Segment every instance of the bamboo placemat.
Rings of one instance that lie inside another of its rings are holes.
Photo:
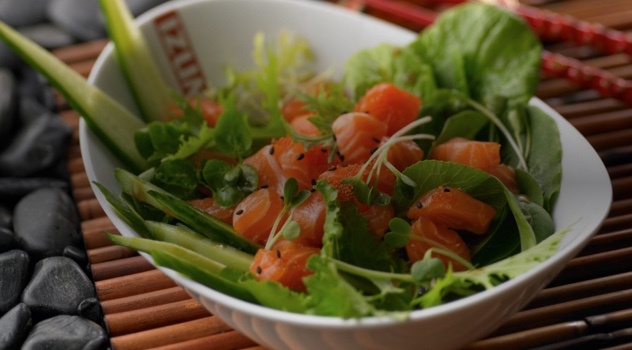
[[[492,335],[471,345],[469,349],[604,349],[632,349],[632,107],[614,99],[601,97],[598,92],[580,88],[564,79],[543,76],[537,94],[582,132],[604,160],[612,180],[614,198],[609,216],[599,232],[582,252],[567,265],[557,278],[522,311],[514,315]],[[88,183],[78,144],[79,117],[59,96],[57,102],[62,118],[75,130],[68,152],[68,165],[70,169],[74,196],[81,216],[83,233],[97,292],[103,309],[113,348],[117,350],[151,349],[264,349],[212,315],[187,295],[185,291],[131,250],[111,244],[104,236],[105,231],[116,233],[116,229],[101,209]],[[632,30],[632,0],[568,0],[564,1],[524,0],[524,3],[621,30]],[[578,59],[588,65],[604,69],[626,79],[632,79],[632,56],[624,54],[602,55],[587,47],[565,43],[547,44],[547,50]],[[102,40],[56,50],[54,54],[86,76],[90,71],[95,59],[107,42]]]

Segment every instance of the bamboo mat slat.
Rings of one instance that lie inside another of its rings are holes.
[[[468,349],[566,349],[587,348],[632,349],[632,215],[632,108],[614,99],[601,97],[596,91],[582,89],[563,79],[543,76],[537,94],[580,130],[601,155],[611,177],[615,196],[609,216],[599,232],[579,255],[573,259],[548,287],[539,293],[527,307],[513,316],[491,335],[471,345]],[[105,232],[118,233],[97,202],[88,182],[79,149],[77,132],[79,117],[67,104],[57,93],[56,100],[62,119],[75,130],[68,151],[68,162],[75,199],[82,222],[82,229],[98,295],[110,334],[112,347],[117,350],[148,349],[238,349],[263,350],[259,346],[206,311],[181,288],[136,253],[128,249],[113,245],[105,236]],[[632,2],[628,0],[530,0],[523,3],[623,30],[632,30]],[[563,43],[552,43],[546,48],[581,60],[586,64],[607,70],[628,79],[632,78],[632,57],[624,54],[602,55],[590,48]],[[101,40],[56,50],[55,55],[84,75],[88,75],[96,57],[108,41]]]

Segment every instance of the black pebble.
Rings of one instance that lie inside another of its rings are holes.
[[[0,3],[0,20],[13,27],[17,27],[26,26],[43,22],[46,20],[46,10],[49,0],[2,0]]]
[[[16,81],[12,72],[7,69],[0,68],[0,150],[6,148],[14,132],[15,127],[17,123],[17,113],[18,109],[17,102],[17,96]]]
[[[78,315],[82,317],[90,320],[96,323],[101,323],[103,320],[103,315],[102,311],[101,306],[97,298],[88,298],[83,301],[80,304],[77,311]]]
[[[32,100],[39,104],[43,108],[49,111],[54,111],[56,108],[56,103],[53,91],[47,79],[28,65],[25,64],[20,66],[20,68],[16,76],[18,80],[18,89],[21,99],[20,104],[22,108],[24,104],[24,100]],[[21,114],[24,113],[24,109],[21,109]]]
[[[29,267],[30,259],[27,253],[21,250],[12,250],[7,252],[0,254],[0,315],[4,314],[20,302],[20,296],[29,279],[29,275],[28,271]]]
[[[22,294],[22,301],[31,308],[35,319],[50,317],[57,315],[73,315],[77,314],[80,305],[84,300],[95,297],[95,290],[92,282],[78,264],[71,259],[65,257],[57,256],[44,259],[38,262],[35,266],[33,276]]]
[[[29,26],[24,26],[17,29],[21,34],[30,39],[39,45],[49,50],[69,46],[75,43],[77,39],[63,29],[49,23],[40,23]]]
[[[55,166],[65,155],[66,147],[72,132],[71,128],[53,113],[39,117],[20,129],[7,147],[0,155],[0,176],[15,177],[23,177],[30,176],[48,168]]]
[[[30,177],[26,178],[10,177],[0,177],[0,198],[6,201],[14,203],[21,199],[25,196],[34,191],[43,188],[57,188],[67,192],[70,187],[68,181],[55,178],[43,177]]]
[[[7,204],[0,203],[0,228],[11,229],[12,229],[13,226],[12,221],[12,215],[11,210]],[[0,197],[4,199],[5,197],[0,196]]]
[[[20,303],[0,317],[0,349],[7,350],[15,350],[20,349],[23,342],[26,338],[32,326],[32,321],[30,309],[25,304]]]
[[[74,203],[68,194],[62,190],[55,188],[43,188],[32,192],[23,198],[16,204],[13,215],[14,231],[21,247],[37,260],[47,257],[61,255],[66,247],[70,245],[81,246],[82,240],[78,227],[79,220]]]
[[[63,253],[62,251],[62,256],[69,258],[76,262],[79,266],[84,267],[84,271],[88,271],[88,260],[87,255],[84,248],[80,248],[76,246],[71,245],[64,248]]]
[[[17,239],[16,241],[15,235],[11,229],[4,227],[0,227],[0,253],[2,253],[18,248]]]
[[[42,349],[51,350],[91,350],[104,349],[107,344],[107,337],[105,331],[97,324],[93,322],[82,318],[78,316],[61,315],[41,321],[34,326],[23,345],[21,350],[38,350]]]
[[[88,41],[106,37],[104,22],[100,19],[101,15],[99,7],[98,0],[51,0],[47,10],[48,19],[54,24],[76,38],[82,41]]]

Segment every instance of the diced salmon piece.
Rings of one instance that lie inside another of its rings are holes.
[[[353,185],[343,183],[343,180],[355,176],[360,170],[363,164],[353,164],[349,165],[333,166],[319,175],[318,180],[325,179],[333,187],[338,191],[337,199],[342,202],[344,202],[355,198],[353,192]]]
[[[444,161],[450,161],[462,164],[486,171],[497,167],[501,163],[500,152],[500,144],[495,142],[488,142],[468,140],[463,138],[458,137],[452,139],[447,142],[434,146],[429,158]]]
[[[320,254],[320,249],[318,248],[297,245],[291,242],[285,241],[277,245],[271,250],[259,249],[255,255],[253,262],[250,269],[259,281],[271,280],[279,283],[293,290],[302,291],[306,290],[303,280],[303,278],[314,273],[305,266],[307,261],[313,254]]]
[[[258,183],[260,187],[268,187],[274,189],[277,193],[282,194],[283,192],[283,188],[286,178],[276,157],[274,157],[274,149],[272,145],[266,145],[254,154],[244,159],[243,163],[252,166],[257,171],[258,177]]]
[[[387,134],[387,125],[382,121],[365,113],[357,112],[342,114],[336,119],[332,125],[332,129],[334,133],[339,150],[347,163],[361,163],[367,161],[374,150],[378,147],[381,140]]]
[[[279,194],[271,188],[262,188],[250,194],[236,206],[233,216],[233,226],[236,232],[247,239],[258,244],[265,245],[275,221],[280,214],[284,206],[284,203]],[[279,226],[279,229],[283,223],[283,220]]]
[[[298,223],[300,227],[300,235],[291,242],[300,245],[314,247],[321,247],[324,233],[324,227],[326,212],[324,200],[322,194],[317,191],[311,194],[309,198],[302,203],[293,210],[292,219]]]
[[[313,147],[308,150],[300,143],[294,142],[288,137],[284,137],[273,142],[272,146],[274,149],[274,156],[280,166],[285,179],[294,178],[298,181],[300,189],[311,189],[317,177],[329,167],[328,160],[328,153],[324,152],[318,147]]]
[[[235,206],[229,207],[221,207],[214,198],[210,197],[206,197],[201,199],[196,199],[189,201],[190,204],[227,223],[232,225],[233,215],[235,210]]]
[[[511,167],[507,165],[501,163],[495,168],[490,169],[489,173],[499,179],[508,189],[510,191],[517,194],[520,193],[519,185],[518,185],[516,177],[515,170]]]
[[[286,121],[291,122],[299,116],[304,115],[310,113],[306,106],[304,102],[297,97],[292,98],[286,103],[282,107],[281,113]]]
[[[455,230],[465,230],[477,234],[481,234],[486,232],[496,212],[494,208],[487,204],[474,198],[462,190],[453,187],[439,186],[439,187],[429,191],[422,195],[409,209],[407,213],[408,218],[413,219],[417,219],[421,217],[427,218],[438,224],[444,225],[449,228]]]
[[[421,105],[421,99],[418,97],[390,83],[380,83],[366,91],[365,94],[357,103],[353,111],[366,113],[384,122],[388,127],[387,135],[392,135],[396,132],[416,119],[418,115]]]
[[[405,247],[408,256],[411,263],[418,261],[423,259],[427,251],[431,248],[437,248],[451,251],[468,262],[471,260],[469,249],[458,233],[440,224],[436,224],[428,218],[421,217],[414,221],[411,227],[411,236]],[[434,251],[430,256],[440,259],[447,268],[451,264],[454,271],[460,271],[467,270],[465,266],[457,261],[443,254]]]
[[[316,114],[310,113],[307,114],[304,114],[296,117],[292,120],[290,124],[295,131],[299,134],[306,136],[316,136],[320,134],[320,132],[316,126],[308,119],[311,118]]]

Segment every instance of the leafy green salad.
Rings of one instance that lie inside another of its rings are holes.
[[[377,316],[406,317],[411,311],[439,305],[489,289],[531,269],[554,254],[566,230],[556,232],[551,215],[560,189],[562,148],[555,120],[529,103],[539,82],[541,43],[522,19],[500,8],[482,4],[466,4],[447,10],[408,45],[401,47],[385,44],[359,51],[346,60],[340,80],[333,79],[332,71],[318,72],[312,68],[317,55],[310,50],[309,43],[288,31],[271,40],[258,33],[254,41],[254,68],[242,72],[225,66],[227,85],[213,87],[200,96],[174,96],[159,119],[154,111],[140,121],[95,88],[69,75],[56,75],[55,69],[68,72],[1,25],[0,36],[52,80],[100,138],[127,168],[114,170],[122,192],[118,194],[97,183],[116,213],[141,237],[108,236],[115,243],[150,254],[156,264],[167,267],[223,293],[253,303],[290,312],[346,318]],[[484,146],[495,145],[502,168],[510,170],[511,186],[486,168],[438,158],[439,147],[461,139]],[[414,104],[412,120],[391,131],[372,117],[366,101],[376,86],[385,86]],[[438,198],[459,198],[457,204],[476,205],[490,215],[480,231],[416,213],[438,205]],[[147,52],[138,60],[125,52],[143,45],[131,45],[124,31],[110,32],[131,88],[142,74],[129,74],[129,68],[147,59]],[[116,1],[102,1],[110,27],[118,23],[135,33],[129,17]],[[383,127],[385,133],[367,138],[369,153],[355,162],[351,150],[366,147],[354,137]],[[421,221],[438,232],[448,232],[458,243],[431,239],[420,234]],[[345,120],[372,125],[352,134],[351,147],[343,134],[355,125]],[[403,144],[417,157],[401,166],[395,154],[404,155]],[[121,124],[130,118],[135,118],[128,133]],[[302,112],[288,118],[292,105]],[[100,114],[104,110],[118,115],[113,119]],[[87,93],[99,98],[87,103]],[[166,83],[153,95],[164,94]],[[147,92],[133,94],[141,100]],[[307,122],[294,124],[300,116]],[[452,244],[465,251],[459,254]]]

